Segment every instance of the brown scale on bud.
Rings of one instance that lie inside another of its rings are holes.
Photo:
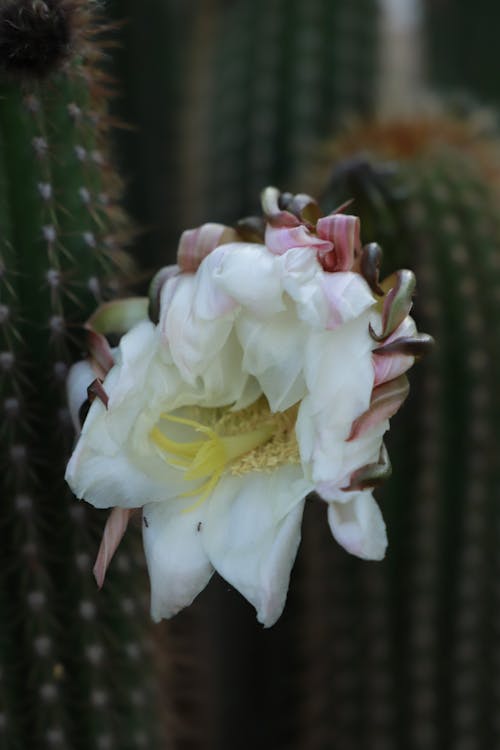
[[[74,42],[77,19],[74,3],[67,0],[13,0],[0,5],[0,64],[5,72],[30,78],[43,78],[62,66],[72,52]]]

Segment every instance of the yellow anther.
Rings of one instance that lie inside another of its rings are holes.
[[[230,412],[228,408],[214,409],[197,408],[212,426],[196,420],[165,413],[160,414],[160,421],[179,424],[203,435],[202,439],[182,442],[167,436],[157,424],[150,433],[151,440],[160,448],[168,464],[184,472],[183,478],[187,481],[205,480],[196,488],[182,493],[181,497],[199,496],[195,504],[185,510],[192,510],[202,504],[209,496],[226,470],[238,475],[253,470],[268,470],[282,463],[295,462],[298,458],[297,446],[293,429],[297,413],[297,406],[283,413],[272,414],[266,401],[263,397],[242,412]]]

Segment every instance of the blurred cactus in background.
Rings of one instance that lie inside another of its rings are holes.
[[[116,19],[128,19],[123,31],[123,46],[116,59],[124,93],[121,115],[137,126],[137,132],[124,133],[120,140],[131,179],[128,196],[132,213],[149,232],[140,242],[140,260],[150,267],[164,263],[168,252],[173,263],[178,236],[183,229],[208,221],[232,222],[259,209],[258,195],[265,184],[288,186],[300,160],[308,157],[313,144],[341,122],[346,113],[367,113],[373,111],[376,94],[379,10],[377,0],[308,0],[255,0],[204,0],[184,4],[171,0],[147,0],[143,3],[117,1],[112,5]]]
[[[148,621],[143,599],[148,589],[135,557],[134,534],[118,559],[105,593],[98,596],[91,572],[100,520],[74,501],[63,482],[64,468],[72,443],[72,425],[65,398],[65,383],[68,367],[79,354],[79,331],[99,301],[117,295],[132,271],[123,247],[132,231],[118,204],[122,185],[111,163],[107,140],[113,123],[106,110],[112,87],[104,68],[105,26],[95,14],[94,4],[70,0],[24,0],[0,3],[0,396],[2,415],[0,515],[0,747],[5,748],[129,749],[161,747],[155,715],[154,676],[148,651]]]
[[[476,101],[482,101],[497,106],[500,102],[500,89],[498,73],[497,37],[500,20],[500,7],[495,0],[478,0],[474,4],[463,0],[424,0],[426,49],[427,55],[426,65],[429,79],[440,92],[461,94]]]
[[[335,166],[324,199],[329,209],[350,196],[365,228],[363,242],[378,239],[391,268],[396,262],[414,270],[418,279],[415,316],[419,325],[433,332],[438,342],[437,351],[421,364],[407,405],[395,423],[388,442],[394,473],[379,495],[388,527],[389,549],[385,562],[369,567],[333,548],[320,519],[311,512],[305,534],[302,641],[307,645],[306,674],[305,748],[422,748],[496,748],[500,733],[496,700],[500,681],[498,615],[499,509],[500,397],[498,388],[500,355],[500,223],[498,217],[500,178],[500,141],[497,136],[480,133],[474,124],[444,118],[359,126],[337,140],[328,157]],[[312,181],[319,187],[327,173]]]

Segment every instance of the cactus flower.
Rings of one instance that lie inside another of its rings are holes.
[[[104,395],[93,400],[65,476],[77,496],[100,508],[114,507],[100,550],[101,578],[134,508],[142,508],[144,545],[151,583],[151,609],[154,620],[172,616],[196,597],[216,570],[254,605],[259,621],[270,627],[283,611],[291,569],[298,549],[305,498],[314,491],[324,500],[332,535],[347,551],[365,559],[381,560],[387,545],[385,524],[371,490],[391,469],[382,440],[390,419],[408,394],[405,372],[428,342],[409,317],[414,280],[410,271],[400,271],[378,285],[378,246],[360,247],[358,218],[337,213],[321,218],[312,215],[313,200],[298,195],[286,210],[277,191],[264,192],[264,241],[235,240],[233,230],[190,231],[181,238],[177,269],[160,274],[161,283],[153,284],[158,321],[140,320],[121,339],[100,389]],[[84,366],[70,380],[70,400],[80,404]]]

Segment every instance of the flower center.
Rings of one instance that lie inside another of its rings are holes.
[[[160,450],[166,462],[184,471],[183,478],[187,481],[202,480],[202,484],[194,490],[183,493],[183,497],[199,495],[197,502],[190,510],[204,502],[215,487],[225,471],[240,476],[250,471],[270,471],[286,463],[298,463],[300,459],[294,429],[299,405],[295,405],[283,412],[271,413],[266,398],[262,397],[249,407],[234,413],[227,408],[212,408],[192,407],[189,411],[193,418],[166,413],[161,413],[159,421],[150,434],[151,439]],[[184,431],[184,441],[170,435],[175,424],[175,432]]]

